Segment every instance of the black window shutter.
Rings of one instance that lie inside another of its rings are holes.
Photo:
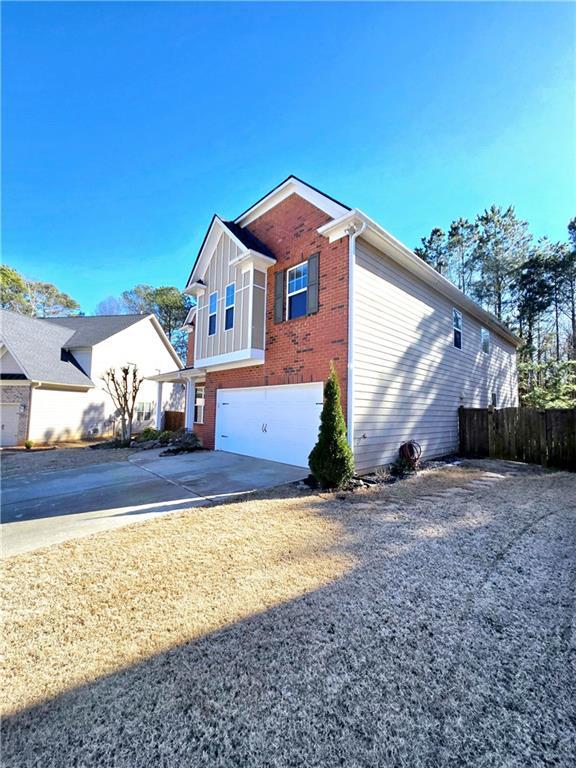
[[[285,270],[281,270],[275,273],[274,292],[274,323],[279,323],[283,321],[284,317],[284,292]]]
[[[308,274],[307,307],[307,314],[312,314],[318,312],[319,304],[319,252],[310,256],[308,260]]]

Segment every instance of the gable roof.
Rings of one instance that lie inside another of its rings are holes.
[[[53,325],[67,328],[72,332],[66,346],[70,348],[90,347],[144,319],[148,315],[138,314],[137,315],[81,316],[61,317],[43,318],[42,321]]]
[[[270,248],[255,237],[245,226],[281,202],[292,194],[297,194],[333,218],[338,218],[350,211],[350,207],[340,202],[300,179],[295,176],[291,175],[275,187],[232,221],[223,219],[215,214],[212,219],[205,235],[193,264],[186,286],[190,286],[194,274],[203,254],[205,248],[216,226],[228,232],[240,247],[260,253],[270,258],[276,258]]]
[[[90,388],[94,387],[93,382],[83,371],[72,355],[63,351],[74,332],[70,329],[38,319],[5,310],[0,310],[0,333],[3,341],[28,380],[40,382]]]
[[[222,220],[222,222],[228,231],[239,240],[247,249],[256,251],[272,258],[276,258],[270,249],[248,230],[241,227],[233,221],[226,221]]]
[[[350,211],[350,207],[295,176],[291,175],[284,180],[242,213],[233,222],[245,226],[271,208],[292,194],[297,194],[333,218],[337,218]]]
[[[192,278],[197,269],[207,263],[207,255],[211,255],[220,235],[224,232],[234,241],[241,251],[247,253],[248,251],[260,254],[275,261],[275,257],[270,249],[250,232],[231,221],[226,221],[214,214],[194,262],[185,288],[191,286]]]

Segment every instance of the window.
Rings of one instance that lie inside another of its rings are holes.
[[[225,322],[224,326],[225,330],[229,330],[233,328],[234,322],[235,289],[235,284],[234,282],[226,286],[225,297]]]
[[[136,405],[136,421],[139,422],[147,421],[152,418],[152,413],[153,407],[151,402],[138,402]]]
[[[484,328],[481,328],[481,348],[483,353],[488,354],[490,353],[490,334],[488,330]]]
[[[209,297],[209,306],[208,329],[208,335],[211,336],[215,335],[217,326],[217,312],[218,292],[212,292]]]
[[[291,319],[303,316],[307,314],[308,262],[303,262],[287,271],[287,319]]]
[[[205,392],[205,386],[196,386],[195,389],[194,417],[194,423],[203,424],[204,422],[204,414]]]
[[[496,408],[497,404],[497,396],[495,392],[492,392],[491,399],[491,404],[493,408]]]
[[[462,316],[461,312],[456,309],[453,309],[453,346],[458,349],[462,349]]]

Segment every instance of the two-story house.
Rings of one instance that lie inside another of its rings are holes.
[[[192,268],[185,291],[197,299],[187,321],[189,340],[187,367],[158,381],[188,381],[186,425],[198,434],[206,447],[304,466],[317,437],[325,381],[333,360],[340,380],[344,410],[357,468],[362,472],[395,460],[400,444],[412,438],[420,442],[425,457],[439,456],[458,450],[458,406],[517,405],[516,350],[519,340],[504,326],[370,218],[291,176],[231,222],[214,215]]]

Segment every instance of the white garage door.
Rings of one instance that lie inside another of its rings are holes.
[[[218,390],[217,397],[216,432],[216,449],[223,450],[299,466],[307,466],[309,453],[317,441],[323,397],[323,383],[318,383]]]
[[[0,407],[1,422],[0,443],[1,446],[13,446],[17,444],[17,438],[19,419],[19,406],[16,404],[2,404]]]

